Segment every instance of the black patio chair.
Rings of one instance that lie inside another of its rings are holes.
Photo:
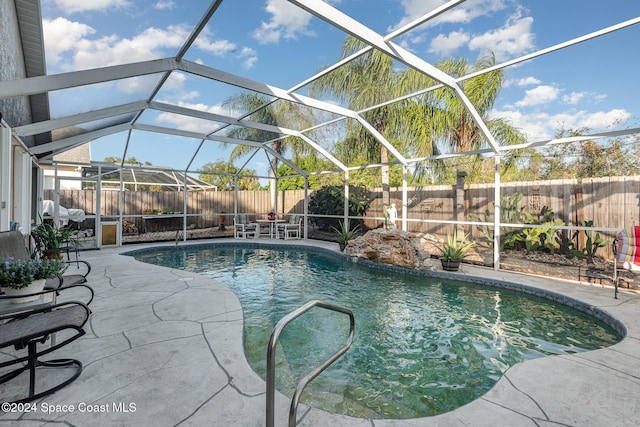
[[[87,288],[91,295],[88,302],[72,301],[51,304],[39,303],[31,310],[28,303],[23,307],[19,303],[12,313],[0,314],[0,348],[8,359],[0,363],[0,368],[4,372],[0,377],[0,385],[19,377],[23,372],[28,372],[29,378],[28,395],[20,394],[19,398],[9,398],[15,403],[29,402],[51,394],[74,381],[82,373],[82,361],[70,358],[56,359],[44,361],[39,358],[63,347],[86,334],[83,328],[91,313],[87,305],[92,301],[94,294],[93,289],[83,283],[56,288],[56,295],[71,288]],[[39,367],[54,368],[75,368],[72,374],[65,380],[43,390],[36,390],[36,374]],[[47,290],[29,295],[42,295],[41,298],[54,292]],[[6,349],[13,346],[17,354],[10,354]],[[16,298],[12,296],[0,296],[0,300]],[[17,366],[15,369],[5,372],[3,368]],[[63,333],[62,337],[53,334]],[[51,344],[46,344],[51,337]],[[26,347],[27,353],[22,352]]]

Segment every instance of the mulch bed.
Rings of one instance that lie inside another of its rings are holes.
[[[599,257],[595,257],[592,264],[588,264],[586,259],[575,258],[568,258],[563,255],[534,252],[528,253],[524,250],[520,251],[511,250],[501,254],[500,263],[500,269],[524,273],[600,284],[614,287],[614,266],[613,262]],[[493,250],[482,246],[475,250],[469,259],[473,264],[488,266],[493,266]],[[619,286],[627,288],[640,288],[640,283],[634,274],[626,270],[618,269]]]

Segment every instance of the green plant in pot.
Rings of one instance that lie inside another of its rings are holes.
[[[58,259],[35,259],[23,260],[10,257],[8,258],[0,259],[0,286],[7,296],[11,296],[26,295],[42,291],[47,279],[55,278],[61,276],[67,268],[67,264]],[[11,303],[21,303],[31,301],[36,299],[40,296],[36,295],[27,297],[11,299]]]
[[[359,230],[359,225],[354,226],[356,227],[351,227],[349,219],[340,223],[340,229],[333,227],[332,228],[336,235],[341,251],[343,251],[349,241],[353,239]]]
[[[72,238],[73,234],[73,230],[63,227],[58,227],[51,221],[46,221],[42,220],[32,231],[32,236],[36,242],[37,248],[43,258],[56,258],[61,259],[62,255],[61,250],[67,245],[75,246],[77,242]]]
[[[442,266],[444,271],[457,271],[462,260],[467,257],[469,248],[470,250],[476,243],[467,241],[468,235],[464,235],[461,240],[458,240],[456,231],[452,234],[447,234],[447,239],[446,243],[440,246],[438,257],[441,261]]]

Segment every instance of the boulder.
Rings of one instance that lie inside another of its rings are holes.
[[[427,234],[419,234],[397,230],[387,230],[380,228],[369,231],[362,236],[348,242],[343,253],[352,257],[362,258],[375,262],[422,270],[433,269],[431,262],[431,255],[424,247],[431,247],[439,242],[434,236]]]

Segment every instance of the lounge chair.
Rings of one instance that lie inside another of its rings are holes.
[[[256,223],[251,223],[248,218],[247,214],[237,214],[234,218],[234,237],[236,238],[245,239],[249,237],[255,238],[259,236],[259,225]]]
[[[640,273],[640,226],[634,226],[630,228],[618,233],[614,248],[617,266],[635,273]]]
[[[41,302],[29,309],[30,304],[4,304],[14,306],[11,312],[0,314],[0,349],[14,347],[17,354],[8,354],[7,350],[3,350],[8,359],[0,363],[0,368],[19,365],[9,372],[4,369],[0,381],[0,385],[19,377],[23,372],[28,372],[29,378],[28,394],[21,393],[16,397],[5,397],[16,403],[29,402],[53,393],[75,380],[82,372],[82,363],[78,360],[69,358],[41,361],[40,357],[59,349],[84,335],[84,326],[90,315],[88,305],[93,298],[94,292],[88,285],[77,284],[56,289],[56,295],[69,289],[81,287],[89,290],[91,295],[87,303],[76,301],[49,304]],[[36,377],[39,367],[45,367],[44,372],[50,372],[51,368],[76,368],[65,380],[43,390],[37,390]],[[43,295],[39,298],[49,297],[54,302],[54,292],[49,290],[36,293],[31,295]],[[0,296],[0,303],[8,299],[17,298],[11,296]],[[58,333],[56,341],[51,337]],[[45,344],[50,337],[51,344]]]
[[[292,214],[294,215],[290,215],[288,223],[277,224],[277,237],[282,238],[286,240],[291,239],[299,239],[301,235],[301,229],[302,225],[303,217],[302,215]]]
[[[25,238],[20,231],[9,231],[7,232],[0,232],[0,258],[5,258],[12,257],[15,259],[27,260],[31,258],[25,242]],[[87,277],[91,270],[91,266],[87,261],[81,260],[68,260],[67,263],[71,266],[75,265],[77,271],[71,274],[68,268],[67,273],[58,279],[48,279],[45,288],[50,289],[63,285],[70,285],[80,283],[86,283]]]

